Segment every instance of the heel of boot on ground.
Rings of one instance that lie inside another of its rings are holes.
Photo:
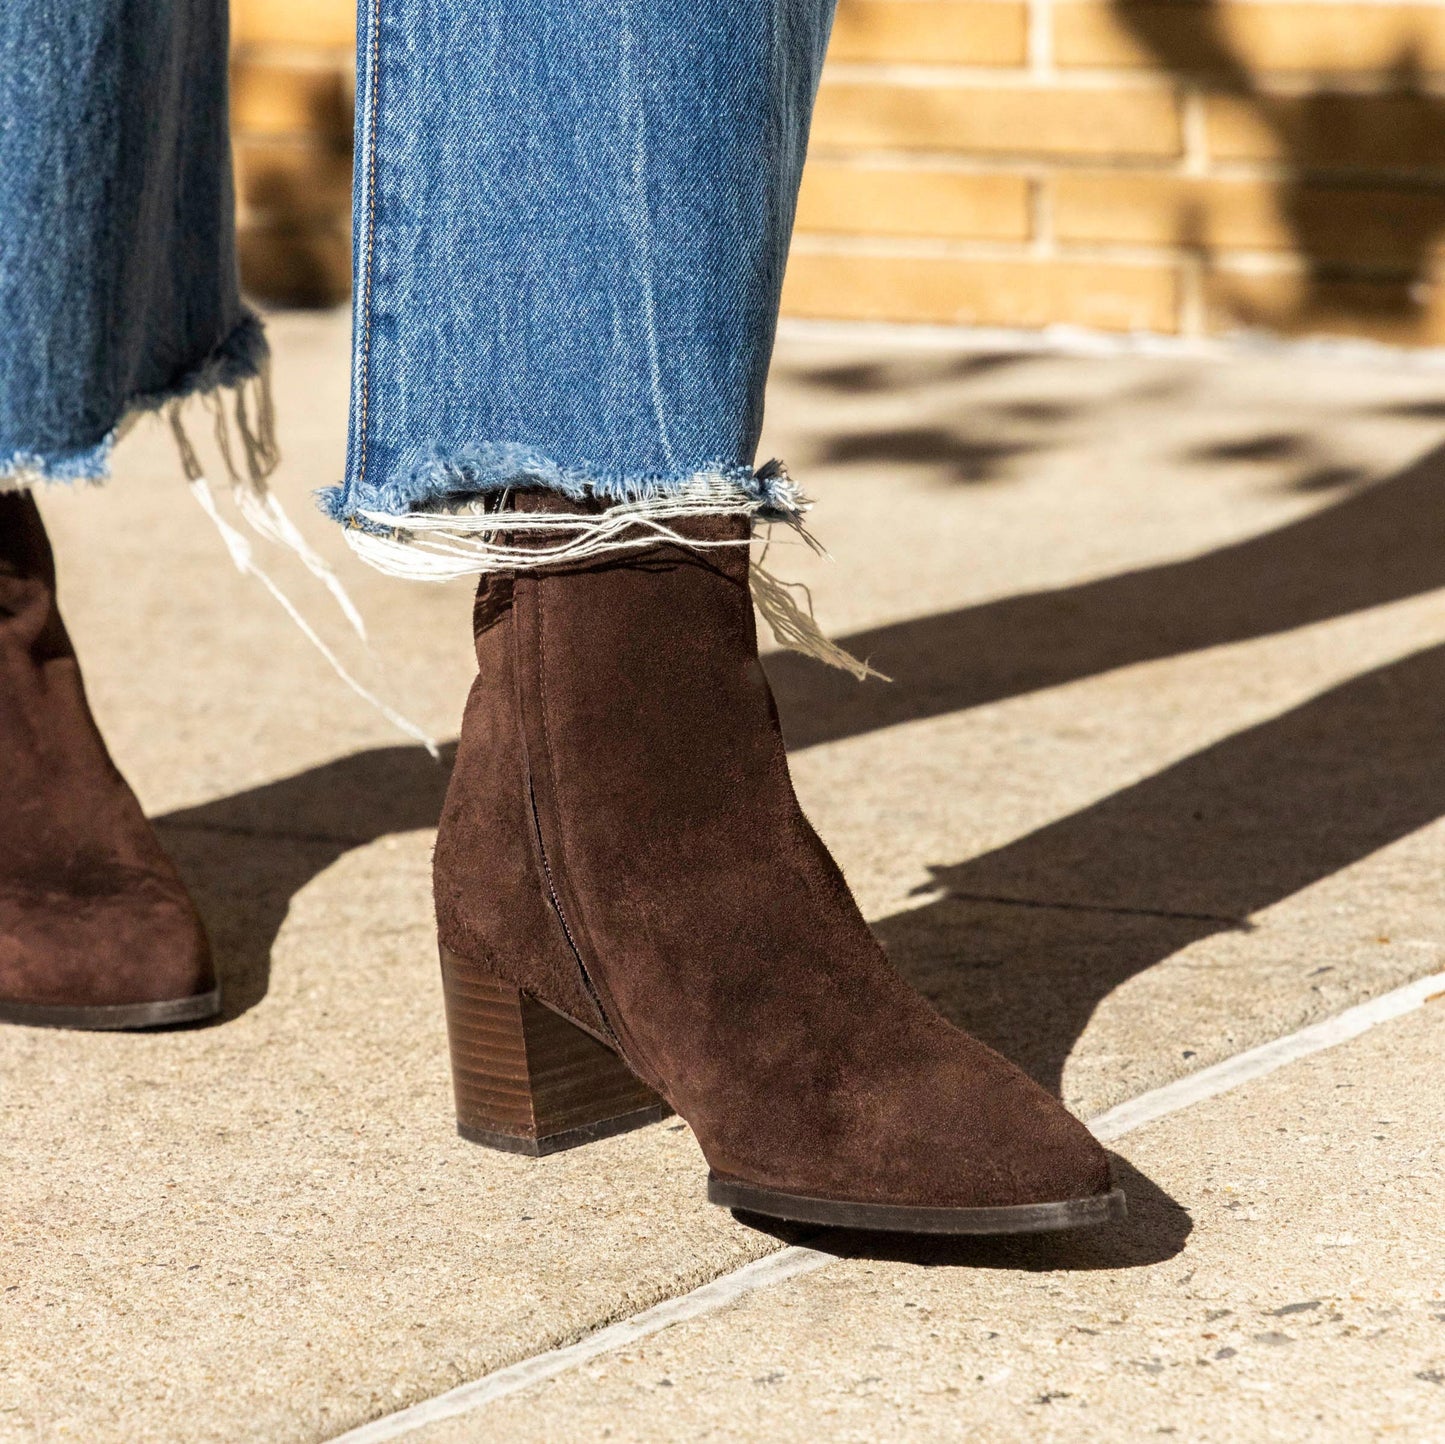
[[[574,1024],[516,988],[492,978],[442,948],[441,964],[459,1134],[469,1140],[499,1150],[539,1157],[633,1129],[661,1119],[672,1112],[665,1102],[636,1078],[616,1054]]]

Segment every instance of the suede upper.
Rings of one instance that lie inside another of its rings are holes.
[[[983,1207],[1084,1198],[1110,1189],[1108,1155],[1055,1098],[996,1053],[949,1024],[899,978],[865,924],[842,875],[795,801],[773,700],[757,655],[744,545],[699,549],[662,545],[573,569],[527,572],[489,588],[477,648],[482,671],[471,697],[437,851],[436,891],[443,942],[484,971],[491,970],[600,1035],[690,1123],[714,1172],[778,1191],[843,1200],[928,1207]],[[746,522],[722,518],[687,523],[692,539],[742,541]]]
[[[78,664],[56,604],[54,564],[39,513],[27,493],[0,493],[0,1002],[92,1008],[183,999],[214,990],[215,979],[206,938],[193,904],[129,787],[112,762],[88,708]]]

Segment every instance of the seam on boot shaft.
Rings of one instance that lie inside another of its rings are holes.
[[[542,852],[536,829],[518,689],[515,595],[511,576],[483,578],[473,609],[479,672],[468,701],[462,739],[442,813],[433,864],[439,942],[449,953],[481,974],[521,989],[611,1047],[614,1043],[592,996],[578,978],[576,960],[558,913],[550,906]]]

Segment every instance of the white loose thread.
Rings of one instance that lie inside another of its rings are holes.
[[[786,649],[796,651],[848,672],[861,682],[869,678],[884,681],[892,680],[829,639],[815,620],[810,590],[803,583],[783,581],[767,570],[759,557],[749,567],[750,593],[758,612],[767,623],[776,642]],[[805,605],[800,606],[794,598],[793,589],[802,590]]]
[[[214,417],[214,435],[228,478],[231,498],[243,520],[260,536],[294,553],[312,575],[323,583],[363,643],[368,639],[363,619],[332,568],[305,540],[265,481],[279,461],[267,373],[264,366],[256,377],[235,387],[234,420],[245,460],[245,474],[236,465],[230,428],[222,397],[213,391],[202,398]],[[441,755],[434,739],[356,679],[267,571],[257,562],[250,540],[221,515],[214,493],[187,432],[182,415],[184,400],[178,397],[164,407],[190,491],[218,531],[237,570],[253,577],[268,591],[345,684],[402,733],[423,745],[434,759]],[[254,417],[247,408],[247,390],[254,392]]]
[[[802,524],[802,516],[810,506],[777,462],[769,464],[773,478],[782,480],[767,501],[723,475],[703,473],[668,491],[610,506],[598,513],[506,511],[509,493],[470,500],[452,511],[430,510],[397,515],[363,509],[361,518],[379,530],[347,527],[346,540],[360,558],[385,574],[412,580],[444,582],[481,573],[530,569],[579,562],[670,542],[689,549],[747,546],[752,539],[705,541],[682,535],[670,523],[697,516],[742,515],[756,523],[760,513],[785,511],[789,525],[815,553],[823,550]],[[784,582],[766,569],[759,557],[750,566],[750,593],[779,646],[806,654],[859,678],[887,678],[830,640],[816,623],[810,591],[802,584]],[[515,537],[531,538],[531,544],[516,545]]]
[[[232,498],[244,519],[259,535],[293,552],[313,576],[323,583],[358,636],[366,640],[365,622],[330,565],[309,545],[265,482],[279,463],[270,390],[269,359],[264,361],[254,381],[234,388],[234,424],[241,438],[246,468],[244,477],[234,462],[223,398],[219,393],[210,393],[203,399],[213,412],[215,437],[230,481]],[[254,425],[247,409],[247,391],[255,391],[256,417]]]

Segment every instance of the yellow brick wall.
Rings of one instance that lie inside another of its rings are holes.
[[[232,123],[238,199],[238,244],[243,282],[250,293],[268,302],[301,306],[330,305],[347,298],[350,282],[349,210],[354,94],[354,0],[232,0]]]
[[[1445,240],[1445,0],[1427,4],[1374,0],[842,0],[817,113],[783,304],[790,315],[1034,327],[1056,324],[1193,335],[1257,328],[1292,334],[1357,335],[1408,345],[1445,344],[1445,299],[1436,277]],[[241,177],[243,263],[251,289],[274,300],[329,301],[345,294],[352,11],[346,0],[236,0],[236,146]]]

